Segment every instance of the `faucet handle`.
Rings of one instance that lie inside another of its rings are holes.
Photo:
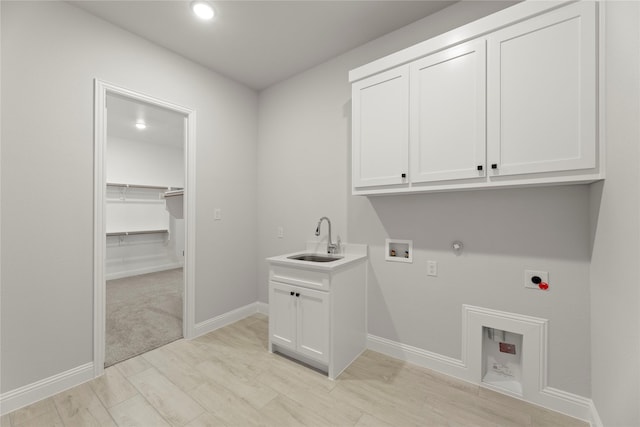
[[[339,234],[337,237],[336,248],[335,254],[336,253],[341,253],[341,239]]]

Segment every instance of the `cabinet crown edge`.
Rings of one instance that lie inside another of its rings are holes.
[[[463,43],[525,20],[550,11],[577,2],[573,0],[549,1],[542,2],[529,0],[514,5],[502,10],[421,42],[368,63],[349,71],[349,82],[352,83],[395,67],[459,44]],[[582,0],[577,3],[590,3],[595,5],[600,0]]]

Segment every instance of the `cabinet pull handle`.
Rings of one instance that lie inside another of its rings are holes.
[[[482,165],[478,165],[477,168],[478,171],[482,171],[483,170],[483,166]]]
[[[406,173],[402,173],[401,176],[401,178],[406,178]]]
[[[294,294],[293,290],[292,292],[291,290],[290,295],[293,296]]]
[[[300,296],[300,293],[296,293],[295,296],[298,297]]]
[[[498,167],[499,166],[495,163],[494,162],[491,166],[492,169],[497,169]]]

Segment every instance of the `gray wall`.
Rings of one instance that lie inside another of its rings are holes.
[[[97,78],[197,110],[197,167],[196,322],[201,322],[257,300],[257,265],[226,255],[231,253],[256,255],[256,187],[257,93],[62,2],[2,2],[2,72],[1,255],[1,392],[6,392],[84,364],[93,360],[93,78]],[[223,221],[213,221],[213,207],[222,207]]]
[[[591,266],[591,333],[592,381],[593,399],[605,426],[640,426],[640,315],[640,175],[639,171],[640,137],[640,2],[606,2],[606,103],[607,177],[604,182],[591,187],[593,247]]]
[[[260,268],[259,301],[268,302],[266,257],[298,250],[310,239],[315,239],[314,233],[317,220],[327,214],[332,220],[334,230],[345,240],[347,236],[347,203],[350,198],[350,142],[351,86],[348,81],[349,70],[500,10],[516,3],[504,1],[475,1],[458,3],[430,17],[425,18],[355,49],[260,92],[259,102],[258,191],[259,264]],[[284,239],[277,239],[277,226],[284,226]]]
[[[549,343],[548,364],[549,386],[585,396],[589,396],[589,226],[589,194],[587,186],[567,186],[563,187],[478,191],[370,198],[352,198],[350,205],[350,239],[366,243],[370,246],[369,302],[369,333],[459,359],[461,355],[461,305],[468,304],[549,319]],[[389,263],[384,260],[384,241],[386,237],[412,239],[414,244],[414,264]],[[549,271],[551,290],[547,293],[523,288],[524,269]],[[438,260],[438,277],[427,277],[427,260]],[[451,243],[456,240],[464,242],[464,253],[457,258],[451,249]]]
[[[604,184],[367,198],[350,196],[350,88],[346,75],[350,69],[508,6],[505,2],[462,2],[263,91],[258,99],[254,92],[63,3],[0,2],[2,39],[1,256],[1,392],[5,392],[92,361],[93,77],[99,78],[198,110],[197,322],[203,321],[256,300],[267,302],[266,256],[302,249],[320,215],[329,215],[342,239],[371,245],[370,333],[453,357],[460,357],[460,304],[467,303],[550,318],[550,386],[592,397],[606,426],[640,425],[640,263],[640,200],[638,102],[640,63],[639,5],[634,2],[607,2],[607,179]],[[414,239],[416,251],[413,265],[384,263],[381,256],[385,236]],[[549,270],[553,290],[546,294],[521,289],[521,272],[525,267]],[[245,253],[256,250],[257,266],[220,257],[229,252]],[[448,247],[453,238],[465,242],[465,254],[455,258]],[[425,275],[427,258],[439,261],[439,278]],[[223,221],[213,222],[211,213],[215,207],[223,208]],[[285,239],[276,239],[276,228],[285,228]],[[622,343],[624,351],[611,351]]]
[[[366,198],[350,196],[350,87],[347,78],[348,70],[506,7],[506,3],[461,2],[261,92],[259,116],[259,211],[260,299],[267,302],[267,272],[264,257],[302,248],[305,241],[313,237],[316,218],[327,213],[334,221],[334,225],[350,242],[369,244],[371,262],[368,293],[369,333],[454,358],[461,358],[461,304],[471,304],[549,319],[549,386],[590,397],[589,190],[587,186],[479,191]],[[386,237],[414,240],[414,264],[389,263],[384,261],[384,241]],[[548,270],[551,280],[551,291],[547,293],[523,289],[524,269]],[[427,259],[438,260],[439,276],[435,278],[426,276]],[[451,242],[457,238],[465,244],[465,253],[457,258],[450,249]],[[277,225],[285,226],[285,239],[276,239]]]

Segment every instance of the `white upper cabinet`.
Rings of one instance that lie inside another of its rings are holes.
[[[589,2],[573,4],[493,33],[488,36],[488,160],[492,168],[491,175],[510,175],[564,171],[596,168],[596,139],[597,111],[595,3]]]
[[[604,178],[603,157],[604,147],[598,136],[600,118],[598,104],[603,94],[599,86],[598,47],[602,42],[598,34],[598,3],[591,1],[568,3],[526,1],[442,35],[350,71],[353,91],[352,130],[353,194],[360,195],[578,183],[588,183]]]
[[[409,86],[408,66],[403,66],[357,82],[352,86],[353,130],[353,187],[363,187],[402,184],[407,182],[408,166],[408,122]]]
[[[410,178],[412,183],[478,178],[485,179],[485,131],[486,57],[484,40],[476,40],[426,57],[411,64],[410,69]]]

